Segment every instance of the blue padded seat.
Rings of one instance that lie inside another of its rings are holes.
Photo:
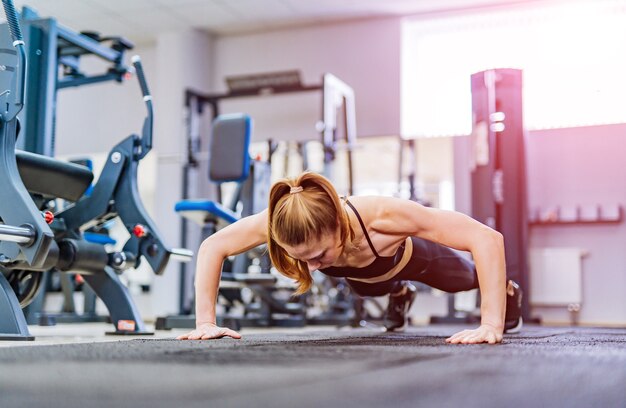
[[[84,232],[83,236],[86,241],[88,242],[105,245],[107,244],[111,245],[115,245],[116,244],[116,240],[105,234],[102,234],[90,232]]]
[[[207,216],[212,215],[216,216],[230,223],[236,222],[240,217],[234,212],[221,204],[211,200],[182,200],[175,204],[175,211],[184,217],[202,226],[206,224]]]

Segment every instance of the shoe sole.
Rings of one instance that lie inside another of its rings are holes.
[[[405,318],[404,324],[400,326],[393,328],[389,328],[385,327],[385,331],[388,332],[401,332],[405,331],[405,330],[408,325],[408,320],[409,319]],[[414,296],[413,298],[405,308],[404,314],[406,315],[410,309],[415,300]]]
[[[523,321],[522,317],[519,317],[517,324],[513,327],[504,331],[505,334],[515,334],[520,332],[523,326]]]
[[[407,324],[405,321],[405,324],[401,326],[399,326],[395,328],[385,328],[385,332],[404,332],[406,328]]]

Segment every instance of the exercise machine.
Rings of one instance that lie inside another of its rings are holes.
[[[0,187],[10,200],[0,200],[0,332],[0,339],[32,340],[21,307],[31,302],[41,286],[41,273],[46,271],[78,272],[108,308],[116,334],[150,334],[137,310],[129,293],[118,277],[118,273],[146,261],[156,274],[162,274],[169,260],[177,257],[183,260],[190,260],[190,251],[172,249],[165,244],[155,224],[144,209],[137,188],[137,168],[140,161],[152,149],[152,131],[153,115],[151,98],[139,57],[134,57],[133,62],[147,111],[141,135],[133,134],[124,139],[112,149],[91,195],[84,194],[94,178],[89,168],[31,152],[16,152],[15,145],[19,126],[17,116],[23,105],[26,77],[24,44],[17,15],[10,2],[5,0],[4,4],[13,43],[9,38],[6,25],[0,27],[0,44],[2,63],[7,69],[0,71],[0,87],[7,108],[0,119]],[[84,236],[84,230],[98,227],[118,216],[131,234],[121,251],[108,252],[103,245],[87,241]],[[68,207],[58,210],[51,204],[59,198],[71,203]]]
[[[316,125],[324,151],[324,174],[332,179],[332,166],[341,143],[346,150],[347,161],[347,194],[353,194],[352,152],[356,144],[356,121],[354,92],[350,86],[332,74],[325,74],[320,84],[303,85],[298,70],[250,75],[236,76],[226,78],[229,92],[208,94],[189,89],[185,93],[187,159],[183,169],[182,192],[182,200],[190,199],[190,180],[200,165],[201,138],[200,133],[200,120],[208,109],[211,122],[221,114],[220,104],[224,101],[234,99],[266,98],[276,95],[299,93],[319,93],[323,96],[320,119]],[[186,265],[181,264],[180,275],[179,314],[184,316],[193,313],[193,304],[194,298],[192,288],[193,274],[189,273]],[[187,219],[181,218],[181,247],[187,247],[189,238]],[[275,141],[269,141],[269,161],[276,146]],[[221,190],[217,189],[217,201],[221,202]],[[346,320],[342,316],[341,321]]]
[[[4,263],[18,258],[34,267],[42,267],[49,252],[56,252],[53,234],[20,179],[15,158],[15,142],[19,127],[17,115],[23,107],[24,102],[26,67],[26,57],[23,38],[16,11],[11,0],[3,0],[2,4],[7,18],[7,24],[0,26],[0,65],[5,68],[0,71],[0,95],[2,99],[0,117],[0,189],[6,197],[11,197],[11,200],[4,199],[0,201],[0,262]],[[32,340],[18,300],[11,285],[7,280],[4,271],[0,275],[0,339]]]
[[[24,7],[21,12],[20,23],[23,28],[26,54],[30,62],[27,68],[28,86],[26,92],[27,103],[19,116],[23,127],[23,132],[17,144],[18,149],[53,157],[55,153],[56,98],[59,90],[111,81],[121,83],[132,76],[129,68],[124,62],[126,52],[135,46],[129,40],[118,36],[102,36],[94,32],[76,32],[60,24],[54,17],[40,17],[32,8]],[[86,72],[81,66],[82,57],[93,56],[103,63],[102,72]]]
[[[103,37],[94,32],[84,32],[78,33],[60,24],[56,19],[49,17],[40,17],[34,9],[23,7],[20,17],[20,23],[23,29],[27,58],[38,63],[28,64],[27,69],[28,84],[26,98],[28,102],[18,117],[24,125],[17,142],[18,149],[51,157],[55,157],[56,128],[56,107],[57,95],[59,90],[110,81],[121,83],[132,76],[129,67],[124,63],[125,53],[135,46],[124,37]],[[105,322],[109,317],[96,314],[96,296],[89,286],[80,284],[83,278],[79,275],[69,275],[52,270],[44,272],[41,278],[43,282],[40,292],[24,310],[29,324],[53,325],[58,322]],[[56,313],[43,312],[48,293],[55,290],[60,291],[63,297],[62,309]],[[87,56],[97,57],[105,65],[101,72],[89,73],[81,68],[81,60]],[[95,243],[110,244],[114,240],[103,235],[104,227],[97,231],[85,231],[85,239],[89,241],[93,238]],[[82,313],[77,313],[73,293],[78,290],[82,291],[84,303]],[[92,170],[88,160],[82,160],[80,164],[86,165]],[[62,203],[48,201],[48,204],[56,204],[57,210]],[[91,185],[84,194],[89,194],[94,187]]]
[[[182,216],[202,227],[202,239],[212,235],[221,226],[233,223],[244,217],[260,212],[267,207],[271,178],[271,168],[269,162],[250,159],[249,150],[252,128],[252,120],[248,115],[238,114],[230,114],[217,116],[212,122],[209,161],[209,180],[219,185],[230,182],[237,184],[228,203],[212,200],[191,199],[178,202],[174,210]],[[278,287],[276,277],[270,273],[271,262],[263,246],[225,260],[221,276],[219,299],[226,312],[217,315],[217,324],[235,327],[266,326],[303,326],[306,321],[301,301],[292,299],[293,287]],[[195,328],[195,317],[192,313],[162,317],[157,320],[156,329],[170,329],[176,327]],[[258,273],[250,273],[250,266],[255,260]],[[238,305],[244,306],[242,313],[232,313]],[[243,290],[248,290],[249,296],[242,296]]]

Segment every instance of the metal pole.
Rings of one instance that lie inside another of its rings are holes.
[[[32,243],[35,238],[35,233],[32,229],[23,227],[17,227],[6,225],[0,225],[0,241],[5,241],[14,242],[20,244],[28,244]]]

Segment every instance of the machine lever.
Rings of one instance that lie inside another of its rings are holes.
[[[193,251],[183,248],[173,248],[169,250],[170,254],[170,259],[186,263],[191,261],[194,255]]]

